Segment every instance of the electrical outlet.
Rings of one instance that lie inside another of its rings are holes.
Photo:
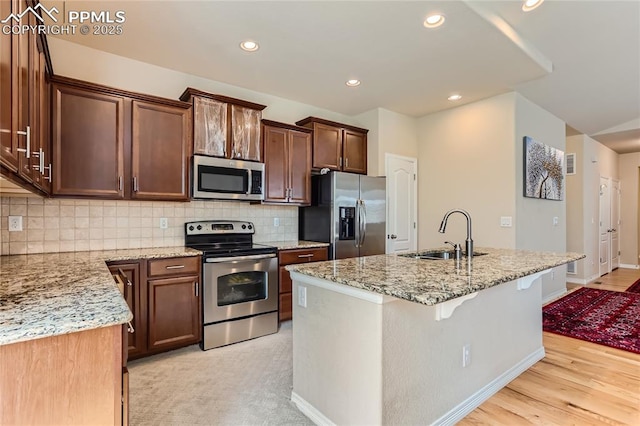
[[[307,288],[303,286],[298,286],[298,305],[305,308],[307,307]]]
[[[168,227],[168,219],[166,218],[160,218],[160,228],[163,229],[167,229]]]
[[[10,232],[21,231],[23,230],[22,223],[22,216],[8,216],[8,229]]]
[[[462,367],[466,367],[470,365],[471,361],[470,344],[465,344],[462,349]]]
[[[559,218],[557,217],[553,217],[552,223],[553,221],[553,226],[558,226],[559,220]]]
[[[273,220],[273,226],[275,227],[279,227],[280,225],[280,219],[278,217],[274,217]]]
[[[508,216],[506,217],[501,217],[500,220],[500,226],[503,227],[511,227],[512,225],[512,217]]]

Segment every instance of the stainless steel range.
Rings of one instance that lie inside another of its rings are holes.
[[[277,248],[253,243],[254,226],[250,221],[209,221],[189,222],[185,224],[185,245],[203,251],[203,286],[202,290],[203,316],[203,340],[200,347],[205,350],[234,343],[277,332],[278,327]]]

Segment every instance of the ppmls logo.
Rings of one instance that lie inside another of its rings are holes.
[[[6,24],[13,20],[17,23],[20,23],[23,16],[29,13],[33,14],[37,20],[38,20],[44,24],[44,20],[36,10],[40,10],[55,22],[57,23],[57,18],[51,12],[60,13],[56,7],[52,7],[50,10],[43,6],[43,5],[39,3],[34,7],[30,6],[26,9],[20,13],[16,14],[12,13],[6,18],[0,22],[1,24]]]

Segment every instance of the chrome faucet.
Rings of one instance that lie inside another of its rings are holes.
[[[465,242],[466,255],[470,260],[473,255],[473,251],[472,228],[471,217],[467,211],[460,209],[452,209],[446,213],[441,223],[439,230],[440,233],[445,233],[446,228],[448,219],[450,215],[454,213],[458,213],[462,214],[466,217],[467,223],[467,236]]]

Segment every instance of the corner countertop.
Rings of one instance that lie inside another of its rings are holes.
[[[0,345],[3,345],[125,323],[132,319],[132,314],[114,281],[105,262],[144,259],[197,256],[202,252],[184,247],[169,247],[121,250],[55,253],[24,255],[0,256]]]
[[[287,250],[300,249],[315,248],[328,247],[330,243],[309,241],[297,240],[289,240],[287,241],[277,241],[259,242],[258,244],[273,246],[280,250]]]
[[[474,257],[469,268],[465,257],[461,263],[461,268],[456,268],[455,260],[429,260],[392,255],[380,255],[311,263],[298,264],[286,266],[287,270],[349,286],[395,297],[426,305],[434,305],[561,265],[584,258],[584,254],[540,252],[508,249],[479,248],[475,250],[488,254]]]

